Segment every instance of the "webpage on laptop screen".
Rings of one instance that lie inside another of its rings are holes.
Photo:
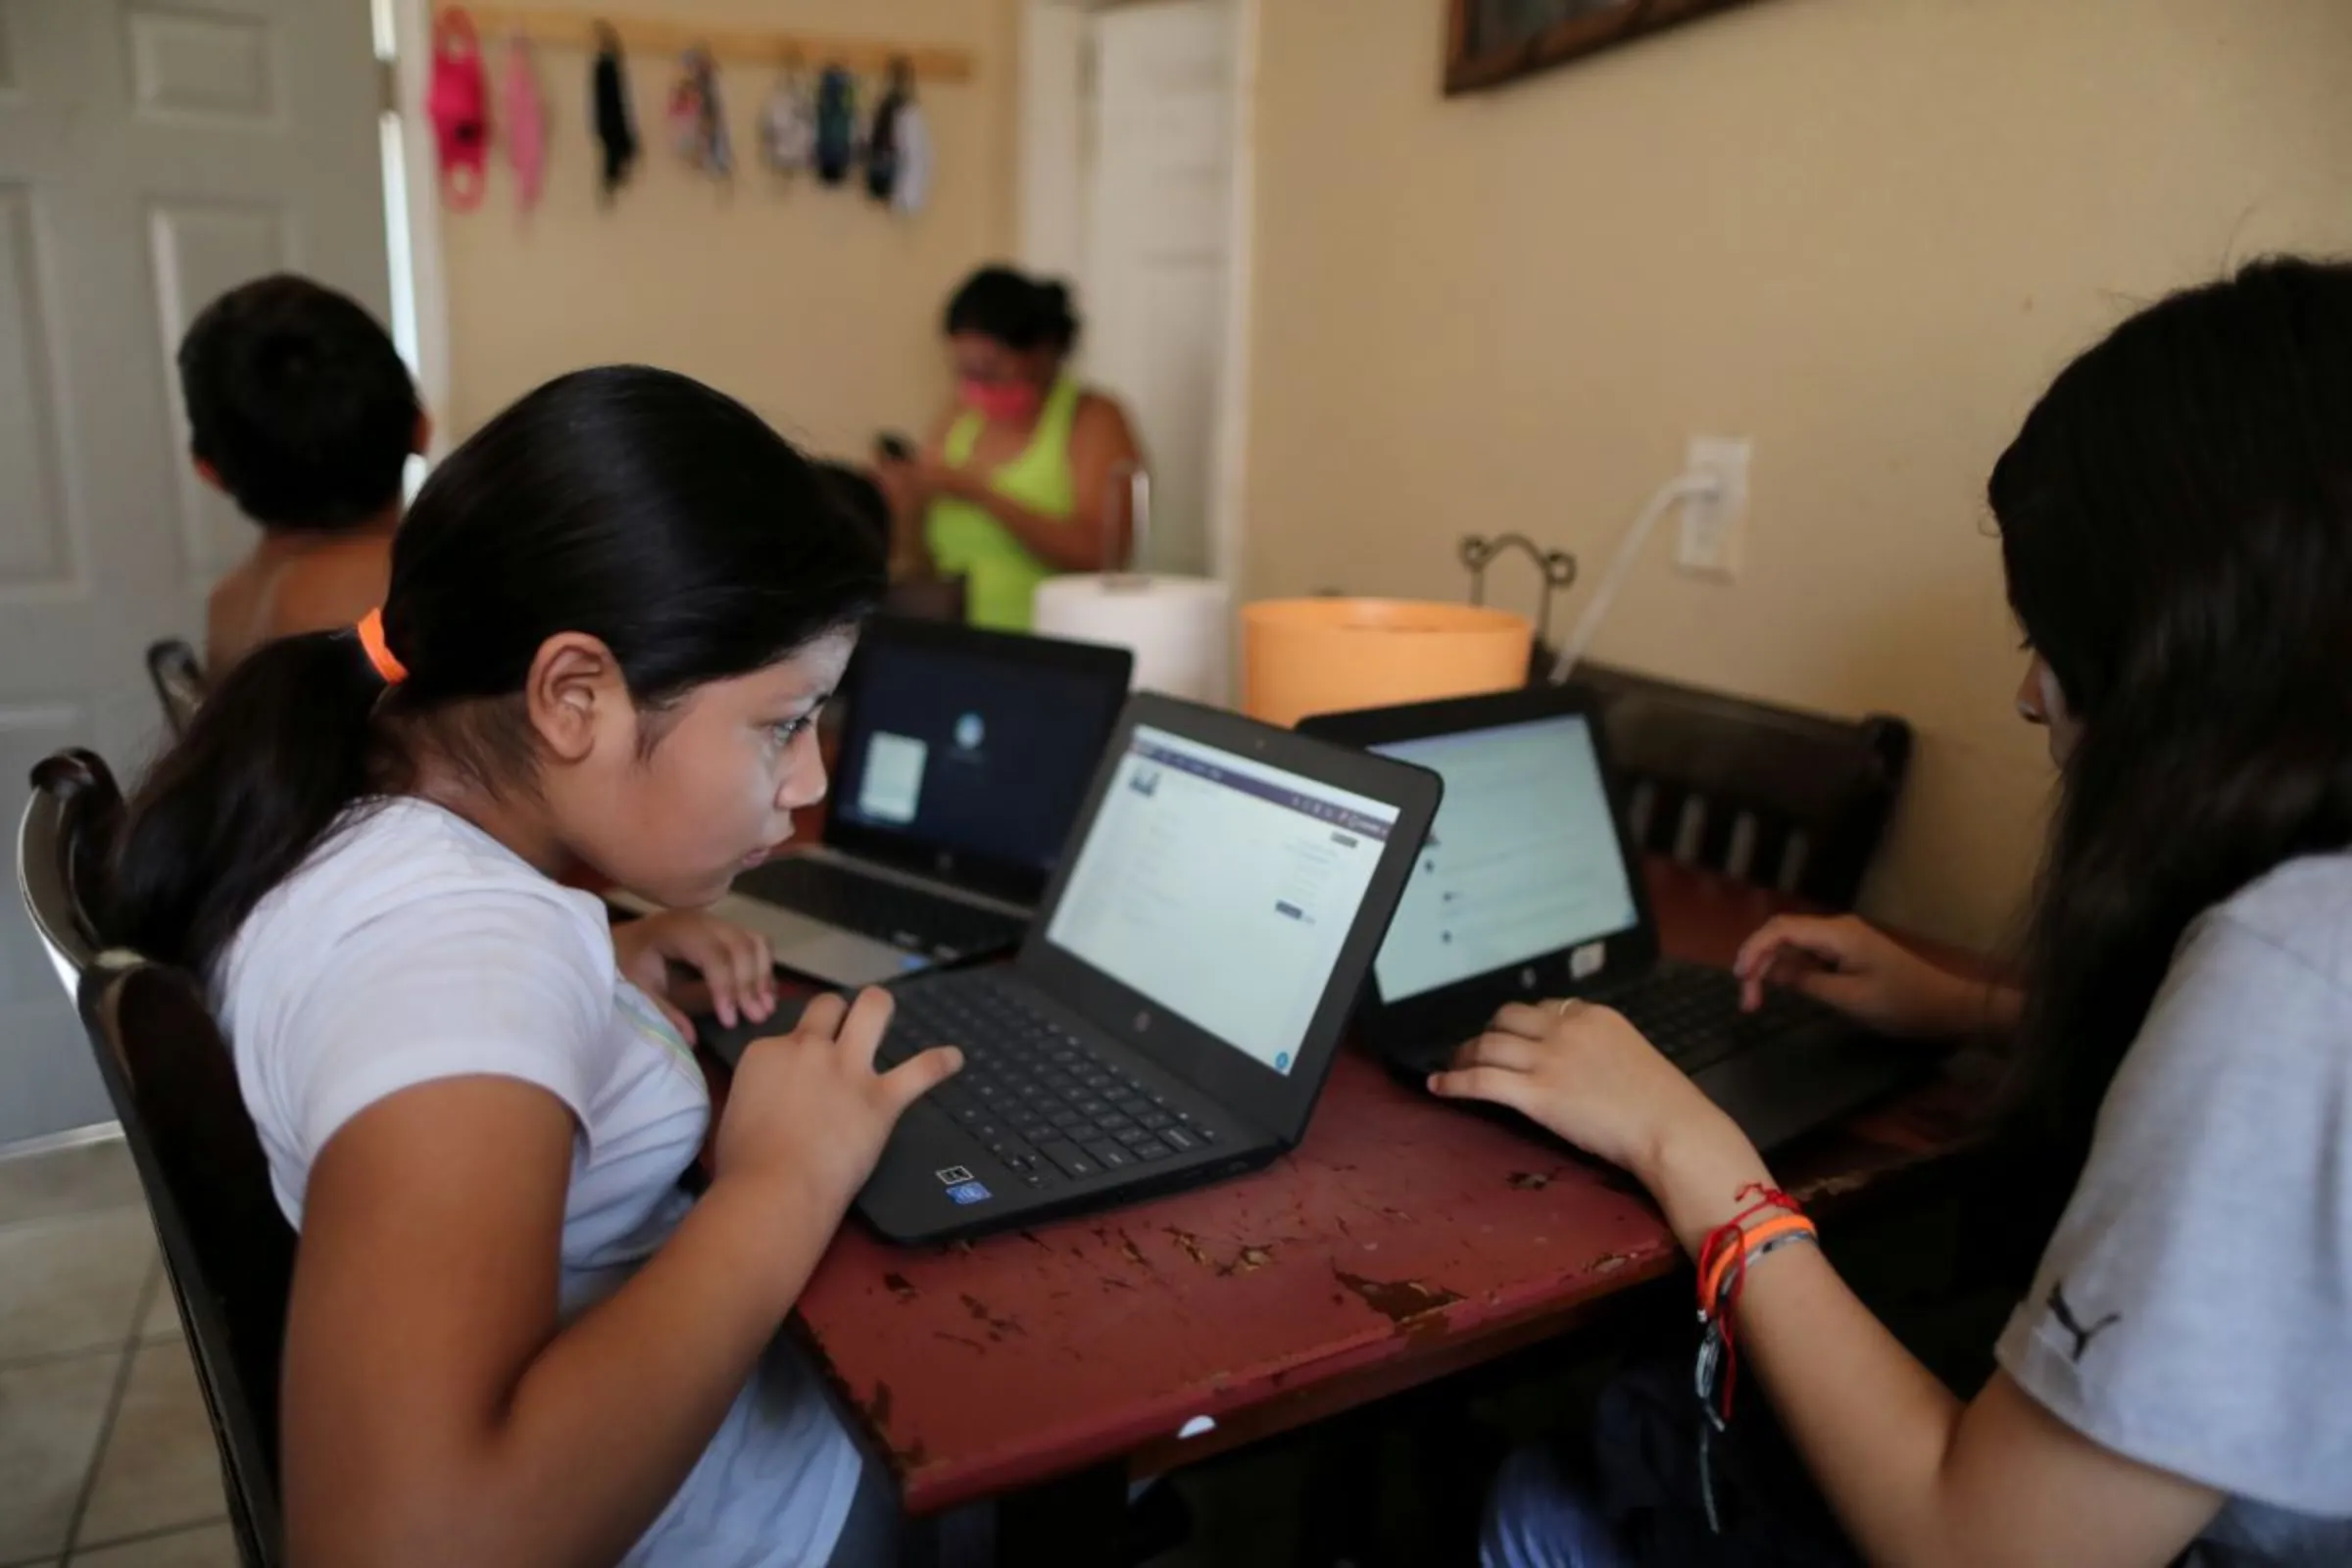
[[[1429,767],[1445,780],[1444,801],[1374,966],[1384,1000],[1399,1001],[1636,926],[1639,913],[1595,751],[1584,717],[1568,716],[1377,747],[1382,754]]]
[[[1046,930],[1048,941],[1279,1073],[1289,1074],[1397,817],[1392,806],[1149,726],[1137,726]]]

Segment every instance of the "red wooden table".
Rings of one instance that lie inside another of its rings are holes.
[[[919,1515],[1112,1463],[1152,1474],[1486,1361],[1569,1324],[1599,1298],[1673,1271],[1681,1257],[1653,1206],[1620,1178],[1526,1132],[1425,1100],[1350,1050],[1338,1060],[1301,1148],[1262,1172],[1177,1197],[940,1250],[900,1250],[846,1226],[799,1304],[803,1329]],[[1853,1189],[1961,1145],[1976,1095],[1941,1078],[1796,1150],[1778,1174],[1815,1196]],[[1784,900],[1662,861],[1648,868],[1653,902],[1670,955],[1719,963]]]

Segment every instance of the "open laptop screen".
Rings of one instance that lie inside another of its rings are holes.
[[[1082,844],[1046,932],[1048,942],[1282,1075],[1291,1073],[1400,813],[1394,806],[1146,724],[1138,724]]]
[[[1563,716],[1374,746],[1379,754],[1428,767],[1445,780],[1443,804],[1374,965],[1383,1002],[1399,1001],[1634,928],[1641,918],[1594,746],[1584,715]]]
[[[973,636],[955,646],[875,636],[860,645],[853,705],[831,807],[835,818],[861,838],[968,856],[1036,873],[1039,885],[1056,861],[1125,695],[1124,673],[1043,661],[1037,647],[997,651],[988,639]]]

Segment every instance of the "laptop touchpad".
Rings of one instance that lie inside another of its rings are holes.
[[[775,958],[779,966],[846,988],[878,984],[932,967],[931,959],[854,933],[821,928],[796,940],[775,943]]]
[[[771,904],[730,893],[710,906],[711,913],[768,937],[778,966],[842,988],[880,983],[930,967],[932,960]]]

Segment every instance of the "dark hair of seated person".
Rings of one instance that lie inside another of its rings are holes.
[[[875,480],[861,467],[835,460],[819,460],[812,465],[825,487],[854,522],[871,534],[878,546],[887,552],[892,534],[892,519],[888,500]]]
[[[213,302],[198,316],[178,346],[177,367],[190,431],[190,450],[246,516],[267,528],[331,532],[368,524],[399,501],[407,462],[416,447],[422,410],[415,385],[389,335],[356,300],[298,275],[275,274],[242,285]]]

